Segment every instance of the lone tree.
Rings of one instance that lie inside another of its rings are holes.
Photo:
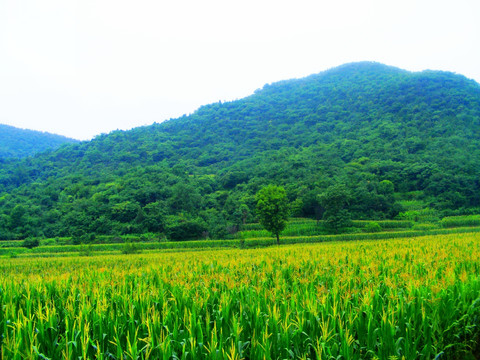
[[[272,185],[268,185],[260,190],[256,195],[257,204],[256,208],[259,220],[263,227],[268,231],[275,235],[277,240],[277,244],[280,244],[279,237],[280,233],[284,230],[289,212],[289,207],[285,189],[283,187]]]

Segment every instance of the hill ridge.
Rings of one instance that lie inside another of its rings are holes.
[[[238,225],[240,208],[247,208],[250,219],[254,217],[254,195],[264,184],[273,183],[285,186],[296,216],[315,216],[319,214],[318,195],[336,184],[345,184],[350,198],[348,211],[356,218],[390,218],[408,210],[411,205],[444,215],[478,212],[480,208],[479,180],[480,172],[480,86],[474,81],[453,73],[432,71],[412,72],[377,63],[364,62],[348,64],[300,79],[287,80],[267,85],[250,96],[235,101],[205,105],[190,115],[126,131],[116,131],[30,159],[18,161],[0,169],[0,209],[4,225],[0,222],[0,232],[12,236],[34,234],[33,226],[13,226],[10,221],[17,205],[30,204],[25,213],[45,236],[58,236],[79,233],[117,234],[156,231],[166,232],[189,223],[198,233],[208,232],[211,237],[226,236],[232,227]],[[393,183],[395,194],[382,194],[382,180]]]
[[[28,157],[47,150],[54,150],[64,144],[76,143],[80,141],[60,135],[34,130],[20,128],[4,124],[0,124],[0,159],[19,158]]]

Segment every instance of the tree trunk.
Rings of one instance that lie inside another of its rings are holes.
[[[277,245],[281,244],[280,243],[279,239],[279,235],[277,232],[276,236],[277,240]]]

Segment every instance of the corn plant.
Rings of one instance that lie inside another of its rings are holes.
[[[466,359],[475,353],[480,334],[480,239],[477,233],[466,233],[383,240],[304,244],[256,249],[199,250],[82,257],[34,258],[1,258],[0,265],[0,358],[5,359],[338,359]]]

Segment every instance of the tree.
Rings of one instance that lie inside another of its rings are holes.
[[[196,210],[201,207],[202,199],[196,188],[192,185],[187,183],[180,182],[172,187],[172,193],[169,201],[172,213],[181,213],[179,212],[195,213]]]
[[[118,203],[114,205],[111,210],[111,216],[113,220],[116,220],[121,222],[126,223],[133,221],[137,216],[140,208],[138,204],[134,202],[128,201],[123,201],[125,202]]]
[[[30,249],[35,248],[33,247],[37,247],[41,244],[40,243],[38,239],[39,238],[29,238],[31,237],[27,238],[23,241],[22,246],[27,248]]]
[[[394,185],[391,181],[387,180],[382,180],[378,185],[377,191],[379,194],[386,195],[393,195],[394,191]]]
[[[168,238],[173,241],[180,241],[197,240],[201,238],[207,230],[205,223],[199,218],[193,219],[186,218],[182,216],[171,216],[167,217],[166,226],[165,231]]]
[[[165,225],[165,206],[160,202],[153,203],[149,203],[143,208],[144,218],[143,222],[146,229],[150,232],[160,232],[164,231]]]
[[[325,220],[325,224],[328,229],[332,230],[336,233],[338,233],[340,229],[349,225],[350,224],[351,216],[347,209],[349,202],[349,192],[345,185],[341,184],[337,184],[327,188],[325,192],[321,193],[318,198],[320,203],[324,210],[323,219]]]
[[[279,235],[285,228],[289,213],[289,207],[285,188],[273,185],[268,185],[260,190],[256,195],[257,204],[256,208],[259,220],[263,227],[268,231],[275,235],[277,240],[277,244],[279,244]]]
[[[10,216],[10,228],[13,230],[24,225],[25,215],[26,211],[24,207],[21,205],[16,205],[12,210]]]

